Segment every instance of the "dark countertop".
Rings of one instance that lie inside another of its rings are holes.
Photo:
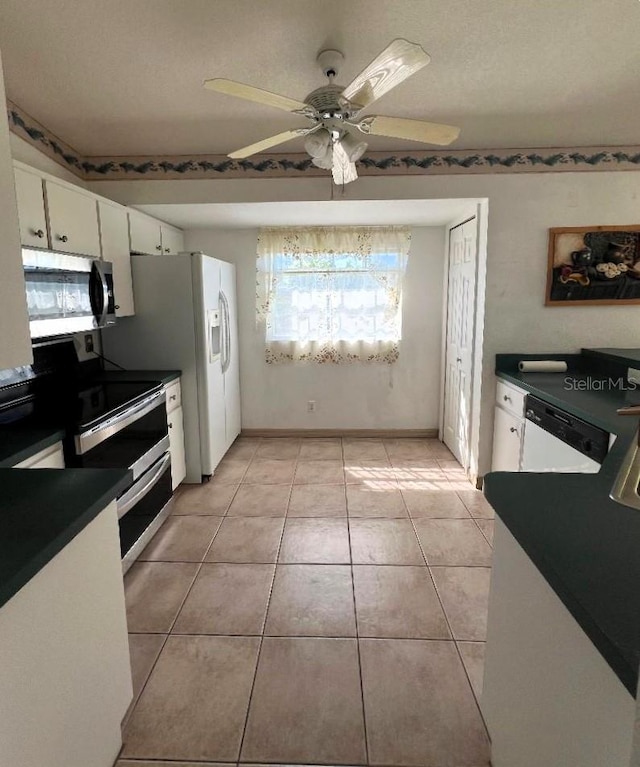
[[[617,363],[629,366],[630,349],[617,356],[606,350],[606,357],[592,350],[589,354],[567,356],[568,370],[567,374],[518,373],[510,363],[512,355],[498,355],[496,375],[519,386],[545,401],[562,407],[567,411],[618,436],[598,474],[510,473],[498,472],[485,475],[485,495],[501,519],[634,698],[636,694],[640,661],[640,599],[637,592],[640,579],[640,511],[619,504],[608,498],[613,482],[628,449],[635,438],[638,425],[637,419],[616,416],[616,408],[640,402],[640,391],[625,391],[616,384],[611,388],[598,390],[597,382],[611,379],[616,382],[624,370]],[[565,385],[566,376],[573,381],[586,381],[591,391]],[[546,359],[555,355],[534,355]],[[592,367],[594,357],[600,366]]]
[[[65,434],[64,430],[53,428],[45,428],[25,427],[18,424],[14,425],[8,425],[0,427],[0,468],[10,468],[58,442],[63,440]]]
[[[140,382],[152,382],[157,381],[166,385],[181,377],[183,371],[177,370],[139,370],[135,371],[131,370],[122,371],[118,370],[111,370],[102,372],[99,378],[105,381]]]
[[[58,469],[0,469],[0,483],[2,490],[0,501],[0,607],[10,599],[131,483],[131,473],[127,470]]]

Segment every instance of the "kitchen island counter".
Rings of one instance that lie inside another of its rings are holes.
[[[638,419],[617,416],[616,409],[640,402],[640,391],[615,387],[601,389],[593,382],[626,375],[627,355],[618,360],[608,351],[607,357],[595,355],[534,355],[538,358],[561,358],[568,362],[567,374],[519,373],[513,362],[532,355],[498,355],[495,375],[524,389],[539,398],[616,435],[616,439],[598,474],[513,473],[507,472],[488,473],[484,481],[485,495],[497,514],[633,697],[636,693],[640,660],[640,601],[636,592],[640,577],[640,511],[619,504],[609,497],[613,483],[628,450],[636,438]],[[574,383],[588,380],[589,385],[582,389]]]
[[[0,504],[0,607],[6,603],[42,569],[131,483],[131,472],[127,470],[61,469],[0,469],[0,484],[2,490]]]

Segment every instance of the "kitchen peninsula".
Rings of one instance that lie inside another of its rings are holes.
[[[121,746],[120,724],[132,697],[124,597],[115,498],[130,483],[130,472],[123,470],[0,468],[2,534],[0,538],[0,656],[5,660],[0,666],[0,763],[17,767],[80,765],[84,767],[110,767]]]
[[[640,579],[640,511],[614,502],[609,495],[628,451],[636,439],[638,419],[618,417],[616,410],[640,402],[640,391],[627,380],[628,369],[640,366],[640,353],[636,350],[593,349],[577,355],[554,355],[567,362],[567,374],[518,373],[516,361],[529,355],[497,355],[496,376],[617,436],[598,474],[540,474],[496,472],[485,477],[485,494],[497,514],[482,708],[492,740],[493,767],[630,767],[639,756],[639,744],[634,742],[637,717],[636,694],[640,656],[640,601],[637,590]],[[568,385],[587,379],[610,382],[607,387]]]

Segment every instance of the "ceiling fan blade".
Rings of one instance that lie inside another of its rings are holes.
[[[418,120],[380,116],[372,116],[364,119],[358,125],[361,131],[367,134],[412,140],[428,144],[443,145],[449,145],[457,138],[461,129],[453,126]]]
[[[301,110],[308,110],[309,106],[303,102],[292,99],[251,86],[234,81],[222,78],[215,78],[204,81],[204,87],[219,92],[286,111],[293,112]]]
[[[333,146],[333,159],[332,172],[333,180],[336,185],[343,185],[354,181],[358,178],[355,163],[351,162],[345,150],[340,141],[336,141]]]
[[[430,58],[420,45],[398,38],[391,42],[345,89],[342,94],[345,99],[358,105],[362,108],[366,107],[429,63]]]
[[[242,159],[258,153],[277,145],[284,143],[300,136],[304,136],[314,129],[299,128],[280,133],[230,153],[227,156],[233,159]]]

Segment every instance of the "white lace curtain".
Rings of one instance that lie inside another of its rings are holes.
[[[266,346],[265,353],[267,363],[310,361],[321,363],[372,362],[394,363],[398,358],[402,327],[402,286],[410,245],[410,229],[406,227],[315,227],[290,229],[276,228],[263,229],[258,238],[256,308],[258,326],[264,329]]]

